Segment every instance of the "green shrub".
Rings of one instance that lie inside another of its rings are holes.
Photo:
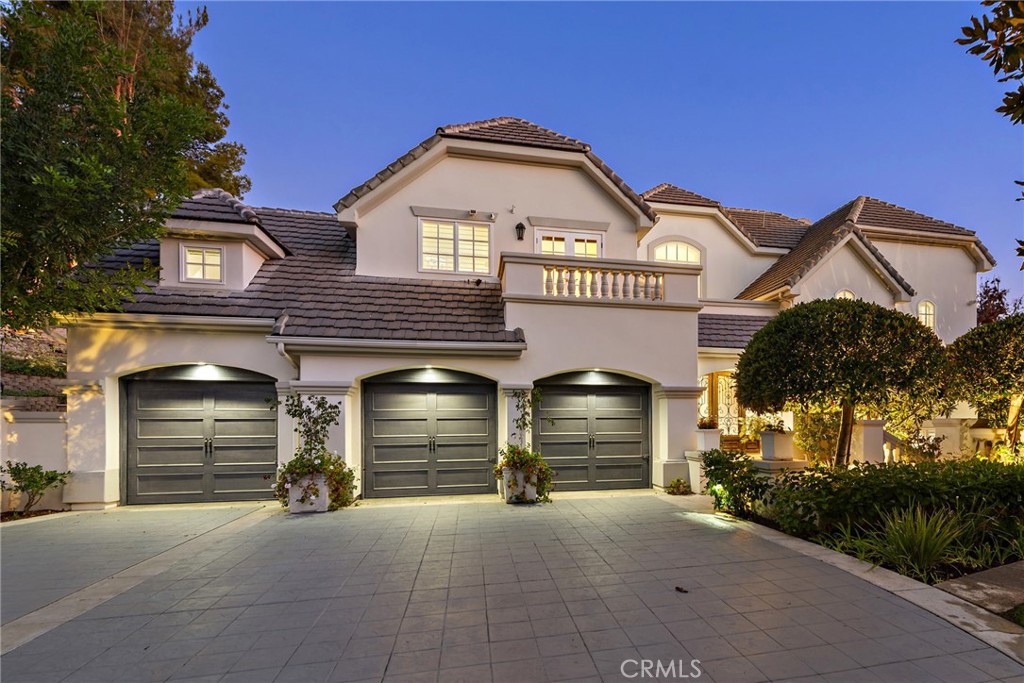
[[[300,436],[300,444],[292,459],[279,468],[273,489],[276,496],[283,506],[289,506],[290,491],[294,487],[301,487],[299,502],[304,504],[315,500],[321,493],[312,476],[324,475],[329,494],[329,510],[334,510],[351,505],[354,500],[353,492],[355,476],[342,457],[328,451],[326,444],[329,428],[339,423],[340,406],[329,402],[325,396],[305,396],[289,395],[283,403],[287,414],[296,420],[295,430]],[[272,409],[276,409],[280,402],[273,404]]]
[[[709,492],[713,496],[715,509],[728,511],[739,516],[751,516],[754,512],[756,504],[762,500],[771,486],[771,480],[759,474],[749,457],[741,453],[715,449],[702,453],[702,459]]]
[[[60,359],[49,357],[27,358],[19,358],[7,355],[0,355],[0,370],[6,373],[61,378],[66,377],[66,363]]]
[[[41,465],[30,466],[25,462],[14,462],[8,459],[5,466],[0,466],[0,473],[8,476],[10,481],[0,479],[0,489],[25,494],[24,512],[29,512],[49,489],[65,484],[71,473],[54,470],[44,470]]]
[[[689,484],[687,481],[681,478],[676,478],[670,482],[664,489],[667,494],[672,495],[690,495],[693,493]]]
[[[882,528],[867,536],[868,543],[877,554],[882,563],[894,568],[900,573],[919,580],[931,583],[940,578],[936,571],[943,565],[951,563],[954,558],[954,545],[963,532],[963,522],[953,510],[937,510],[926,513],[920,506],[912,509],[882,513]]]

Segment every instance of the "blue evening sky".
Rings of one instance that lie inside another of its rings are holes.
[[[519,116],[584,141],[638,192],[667,181],[738,207],[761,208],[816,219],[860,194],[867,194],[976,230],[1000,263],[995,272],[1019,297],[1024,291],[1014,239],[1024,237],[1024,205],[1011,181],[1024,177],[1024,129],[994,112],[1004,89],[984,63],[954,44],[961,26],[981,10],[978,3],[451,3],[209,2],[210,24],[195,38],[195,54],[211,66],[230,103],[231,137],[248,146],[246,171],[254,181],[248,204],[330,211],[332,203],[432,133],[437,126],[505,115]]]

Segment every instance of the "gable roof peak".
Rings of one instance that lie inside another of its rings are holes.
[[[584,142],[549,129],[522,118],[510,116],[503,116],[478,121],[440,126],[436,130],[436,134],[443,137],[477,140],[489,142],[530,146],[543,148],[586,153],[591,151],[590,145]]]
[[[670,183],[664,182],[640,194],[645,200],[671,204],[698,206],[721,208],[720,202]]]

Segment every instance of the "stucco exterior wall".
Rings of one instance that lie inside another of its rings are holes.
[[[658,244],[675,238],[688,242],[701,249],[704,269],[702,277],[701,297],[713,299],[732,299],[779,258],[780,254],[754,254],[734,236],[726,226],[710,215],[684,215],[660,210],[658,223],[640,240],[636,258],[643,260],[653,260],[653,249]]]
[[[357,274],[376,276],[464,280],[475,275],[419,271],[418,219],[410,207],[419,206],[460,211],[477,210],[477,223],[490,225],[491,271],[488,277],[496,277],[499,253],[503,251],[534,253],[535,228],[527,218],[531,216],[609,224],[604,233],[604,256],[608,258],[634,259],[636,251],[636,219],[581,169],[561,166],[546,166],[493,159],[442,156],[428,171],[419,175],[377,205],[360,213],[357,232]],[[524,241],[516,240],[515,225],[521,222],[527,227]],[[488,219],[491,212],[497,214],[493,223]]]
[[[795,303],[802,303],[818,299],[833,299],[838,291],[844,289],[851,290],[859,299],[887,307],[893,307],[895,303],[894,295],[883,283],[879,277],[868,265],[851,244],[848,242],[821,262],[816,269],[799,282],[799,292]]]
[[[945,343],[949,343],[976,325],[977,309],[977,266],[967,252],[957,247],[938,246],[882,240],[876,236],[871,238],[878,249],[896,268],[916,291],[915,297],[901,310],[916,316],[918,303],[927,299],[935,304],[936,324],[936,333]]]
[[[23,411],[4,405],[0,422],[0,445],[2,449],[1,461],[27,462],[30,466],[41,465],[44,470],[67,471],[65,412],[49,412]],[[34,510],[63,509],[63,486],[59,486],[45,493]],[[15,509],[20,510],[24,504],[24,496],[3,490],[0,508],[4,511]]]

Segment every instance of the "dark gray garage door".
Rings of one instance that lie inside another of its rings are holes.
[[[496,386],[492,383],[442,383],[377,381],[364,383],[364,496],[371,497],[416,496],[489,493],[496,491],[491,469],[496,457]],[[461,379],[462,373],[412,371],[392,378],[438,378]]]
[[[557,490],[584,490],[630,488],[650,487],[650,391],[648,386],[588,386],[542,385],[542,403],[534,422],[534,445],[557,472],[555,481]],[[548,418],[554,419],[554,424],[548,424]]]
[[[129,504],[203,502],[267,499],[272,497],[271,482],[265,476],[274,474],[277,466],[277,429],[276,410],[271,409],[267,399],[276,399],[274,383],[238,381],[189,381],[140,378],[126,381],[126,499]]]

